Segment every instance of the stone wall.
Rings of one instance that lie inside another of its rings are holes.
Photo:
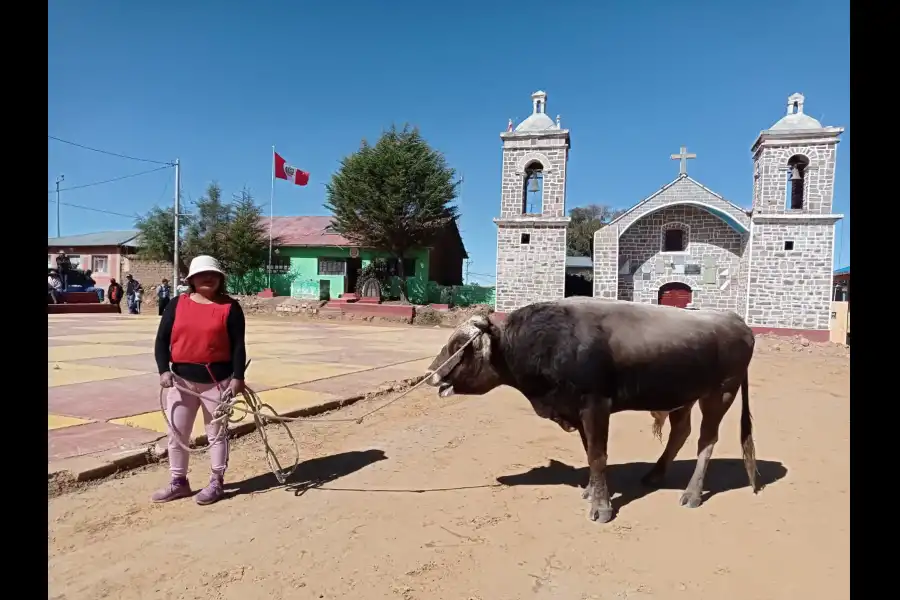
[[[172,263],[148,260],[134,256],[127,256],[124,262],[123,269],[123,276],[129,273],[144,286],[145,290],[160,284],[163,278],[169,280],[170,284],[176,285],[172,282],[173,272],[173,268]]]
[[[738,282],[747,275],[742,271],[742,260],[748,236],[737,231],[704,209],[690,205],[674,205],[642,217],[623,233],[619,240],[619,268],[630,260],[630,274],[619,273],[617,299],[657,304],[659,288],[663,285],[675,281],[690,285],[693,307],[735,311],[743,315],[744,301]],[[673,226],[681,226],[685,232],[686,250],[682,252],[662,252],[663,230]],[[692,265],[700,269],[699,273],[689,274]],[[704,278],[707,271],[712,274]]]
[[[566,224],[544,224],[532,222],[530,223],[506,223],[498,225],[496,311],[506,313],[534,302],[564,298],[565,288]],[[530,238],[527,244],[522,243],[522,234],[527,234]]]
[[[566,172],[568,145],[568,132],[564,130],[555,131],[530,134],[507,134],[503,136],[504,143],[502,177],[501,219],[514,218],[523,215],[523,199],[525,180],[525,168],[534,160],[540,162],[543,168],[543,182],[542,217],[565,217]]]
[[[749,278],[749,309],[747,319],[752,326],[794,329],[828,330],[830,326],[830,306],[832,285],[834,230],[834,223],[813,219],[792,219],[786,222],[772,219],[767,222],[764,217],[754,217],[751,264]],[[785,241],[793,241],[793,250],[785,250]]]
[[[754,174],[755,178],[753,207],[755,212],[770,214],[775,213],[795,213],[828,214],[832,212],[833,189],[835,173],[836,143],[830,143],[775,146],[761,146],[754,158]],[[795,155],[803,155],[810,161],[804,177],[804,196],[803,209],[797,210],[790,209],[787,195],[789,171],[788,162]]]

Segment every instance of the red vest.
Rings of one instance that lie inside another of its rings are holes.
[[[220,303],[201,304],[191,300],[189,295],[183,295],[178,302],[171,337],[171,362],[179,363],[206,364],[231,361],[231,346],[226,324],[232,303]]]

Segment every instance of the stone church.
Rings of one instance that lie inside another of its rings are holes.
[[[730,310],[742,315],[755,330],[789,335],[799,333],[817,341],[829,339],[835,224],[843,216],[832,211],[836,150],[843,128],[823,126],[804,112],[804,96],[795,93],[788,98],[786,115],[758,135],[752,146],[753,206],[745,210],[687,175],[687,161],[696,157],[684,148],[670,157],[681,162],[679,176],[595,233],[593,257],[593,293],[595,297],[694,308]],[[532,95],[532,115],[502,134],[503,152],[501,213],[498,219],[496,310],[504,314],[532,302],[562,298],[565,293],[566,243],[566,177],[571,135],[547,114],[547,93],[539,91]]]

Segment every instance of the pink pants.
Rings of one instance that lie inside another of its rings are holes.
[[[168,440],[168,449],[171,478],[186,478],[190,455],[176,440],[176,435],[187,447],[198,410],[202,410],[207,436],[211,444],[209,450],[212,471],[221,476],[227,467],[228,453],[227,435],[222,435],[221,427],[227,426],[226,422],[212,424],[213,415],[219,404],[219,391],[215,384],[206,384],[190,382],[175,375],[175,383],[179,386],[199,394],[199,398],[193,394],[183,393],[174,387],[168,390],[166,401],[167,418],[174,429],[170,428]],[[224,389],[229,385],[229,379],[218,384]]]

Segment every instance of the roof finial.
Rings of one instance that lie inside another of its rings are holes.
[[[513,130],[513,120],[511,119],[508,120],[507,132],[512,132]]]
[[[546,104],[547,94],[540,90],[532,93],[533,105],[533,114],[546,113]]]
[[[796,114],[803,114],[803,108],[805,97],[800,93],[794,93],[788,98],[787,115]]]
[[[556,117],[556,124],[557,128],[561,128],[561,116],[558,114]]]

